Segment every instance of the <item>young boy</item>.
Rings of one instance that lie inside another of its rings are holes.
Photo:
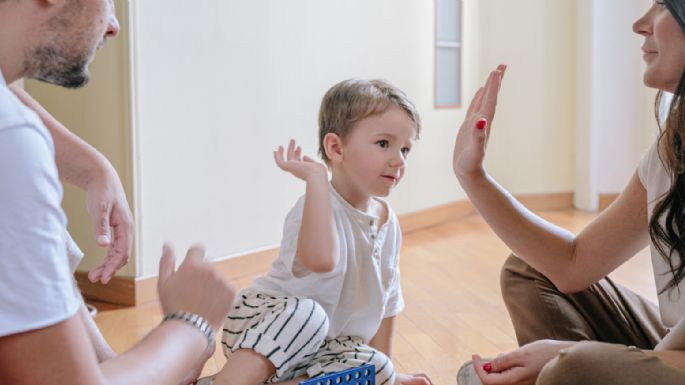
[[[352,80],[342,81],[327,92],[321,104],[319,119],[319,153],[333,175],[329,183],[327,167],[307,157],[301,157],[301,148],[291,140],[286,155],[282,146],[273,154],[279,167],[306,182],[306,192],[287,216],[279,256],[268,274],[255,280],[251,287],[243,291],[225,323],[222,343],[228,361],[214,379],[201,379],[198,384],[258,385],[263,383],[286,382],[292,383],[369,363],[375,364],[377,385],[410,384],[431,384],[427,376],[396,374],[390,359],[395,316],[404,308],[399,276],[400,227],[397,218],[386,201],[379,198],[387,196],[403,177],[408,154],[419,134],[420,122],[416,109],[403,92],[384,80]]]

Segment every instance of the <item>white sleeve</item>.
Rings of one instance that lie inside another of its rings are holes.
[[[651,169],[651,165],[656,161],[660,162],[658,154],[658,146],[659,140],[655,140],[648,150],[643,156],[638,166],[637,172],[638,172],[639,179],[642,185],[647,188],[648,175],[648,171]]]
[[[384,318],[386,318],[398,315],[404,308],[405,304],[400,283],[400,251],[402,240],[401,228],[400,230],[398,219],[394,217],[395,228],[397,243],[395,247],[396,253],[394,266],[391,280],[389,285],[388,296],[385,308]]]
[[[81,305],[74,288],[67,257],[65,236],[66,218],[61,208],[62,188],[58,178],[51,138],[44,127],[37,127],[27,124],[3,128],[0,132],[0,315],[0,336],[37,329],[58,323],[74,315]]]

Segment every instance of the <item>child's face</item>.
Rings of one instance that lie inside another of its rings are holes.
[[[416,127],[406,112],[398,108],[394,107],[381,114],[374,115],[357,122],[344,140],[342,146],[342,158],[337,167],[345,174],[348,183],[359,193],[369,196],[387,196],[390,192],[400,181],[404,174],[407,158],[417,135]]]

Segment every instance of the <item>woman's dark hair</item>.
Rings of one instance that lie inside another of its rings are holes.
[[[658,92],[655,103],[655,113],[660,130],[657,147],[660,159],[670,174],[672,183],[670,189],[656,205],[649,221],[649,233],[653,244],[668,264],[673,277],[663,288],[659,288],[659,293],[678,287],[679,283],[685,278],[685,96],[685,68],[670,105],[663,129],[659,120],[663,91]],[[676,20],[685,35],[685,3],[681,0],[665,0],[664,4]]]

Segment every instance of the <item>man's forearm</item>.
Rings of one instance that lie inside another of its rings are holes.
[[[95,178],[98,173],[115,171],[107,159],[93,147],[71,132],[48,112],[22,88],[16,82],[9,87],[21,101],[38,115],[50,132],[55,146],[56,156],[56,162],[61,179],[80,188],[85,190],[90,182]]]

